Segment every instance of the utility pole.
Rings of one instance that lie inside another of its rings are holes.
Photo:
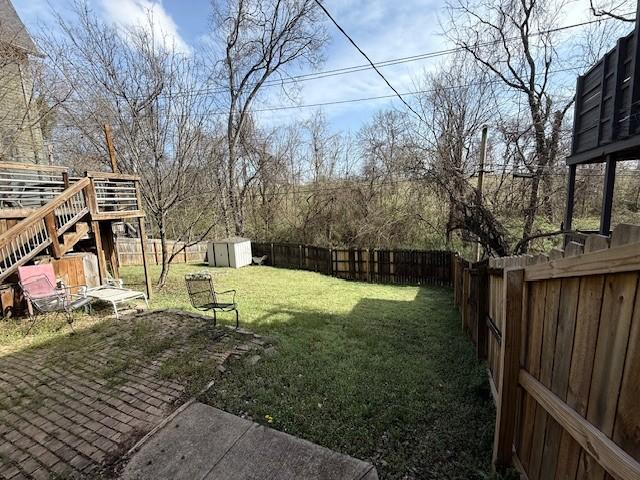
[[[481,139],[479,161],[478,178],[476,194],[476,202],[479,207],[482,204],[483,190],[483,179],[485,167],[486,152],[487,148],[488,127],[485,125],[482,129],[482,134]],[[478,241],[474,246],[474,252],[473,257],[477,263],[480,259],[480,245]]]
[[[54,149],[53,144],[48,144],[47,147],[48,164],[51,166],[52,165],[54,165]]]
[[[108,152],[112,170],[113,173],[119,173],[113,140],[111,126],[108,124],[104,124],[103,127]]]

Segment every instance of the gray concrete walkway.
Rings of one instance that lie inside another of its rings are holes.
[[[194,403],[177,415],[162,428],[150,437],[132,457],[124,469],[122,478],[126,480],[157,480],[161,479],[220,480],[377,480],[378,476],[374,467],[370,464],[316,445],[312,443],[263,426],[200,403]]]

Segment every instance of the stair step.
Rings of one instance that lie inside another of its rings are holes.
[[[75,232],[66,232],[63,236],[63,241],[60,246],[61,246],[61,252],[63,255],[71,249],[75,245],[85,236],[89,233],[89,227],[87,223],[82,222],[78,222],[75,226]]]

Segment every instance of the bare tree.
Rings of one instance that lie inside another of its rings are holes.
[[[487,237],[487,232],[474,230],[481,224],[467,221],[466,215],[473,212],[474,199],[477,195],[472,195],[474,188],[470,180],[477,171],[478,153],[478,144],[481,128],[495,117],[495,100],[493,96],[493,85],[488,75],[472,63],[467,62],[463,56],[455,56],[434,73],[426,75],[419,83],[419,89],[425,93],[418,97],[419,107],[427,122],[418,125],[416,141],[427,152],[421,173],[435,180],[434,184],[448,199],[449,208],[446,226],[447,243],[451,245],[451,232],[458,230],[463,230],[476,237]],[[496,222],[487,222],[484,226],[492,229]],[[503,245],[487,246],[490,251]],[[499,237],[498,233],[494,231],[490,236]]]
[[[559,148],[565,117],[574,100],[563,96],[552,81],[553,69],[558,62],[557,49],[558,36],[554,32],[559,12],[564,6],[559,2],[541,2],[537,0],[488,0],[472,4],[463,0],[449,4],[449,12],[458,29],[454,37],[455,42],[489,72],[507,89],[524,98],[531,122],[535,148],[534,164],[528,199],[525,209],[522,237],[526,238],[531,235],[534,220],[539,210],[539,197],[541,185],[549,180],[548,174],[557,164],[560,154]],[[548,182],[545,187],[550,190]]]
[[[200,68],[196,58],[178,53],[169,38],[158,38],[154,32],[153,15],[149,15],[147,25],[125,29],[107,24],[97,19],[86,3],[77,3],[73,20],[57,17],[62,35],[46,37],[47,51],[57,82],[70,88],[73,94],[63,102],[59,120],[86,139],[86,145],[92,147],[95,156],[106,158],[100,126],[105,123],[113,124],[119,165],[122,171],[140,175],[142,197],[162,244],[162,269],[158,282],[159,287],[165,284],[171,260],[180,252],[168,250],[168,231],[170,227],[176,238],[186,240],[182,248],[203,238],[214,226],[217,218],[210,214],[215,195],[204,195],[208,152],[206,130],[212,128],[209,115],[212,98],[197,94]],[[198,208],[189,210],[179,223],[170,224],[172,212],[194,203],[196,198]]]
[[[636,16],[628,14],[632,9],[636,7],[636,3],[629,0],[608,0],[605,2],[590,0],[590,9],[593,16],[598,17],[606,17],[629,23],[634,23],[636,20]]]
[[[248,184],[254,181],[257,176],[257,170],[251,170],[241,144],[251,121],[251,113],[253,105],[268,80],[282,81],[291,69],[304,64],[314,66],[320,61],[320,50],[327,38],[314,0],[213,0],[213,30],[221,39],[223,60],[218,64],[226,91],[227,125],[226,129],[228,146],[227,163],[227,196],[235,233],[239,235],[244,232],[244,203]]]

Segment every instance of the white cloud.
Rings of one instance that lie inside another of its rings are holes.
[[[146,0],[101,0],[101,4],[106,18],[117,24],[124,26],[148,26],[151,17],[155,35],[164,39],[170,45],[175,46],[176,50],[186,54],[190,54],[192,50],[188,44],[181,36],[177,25],[160,1]]]

